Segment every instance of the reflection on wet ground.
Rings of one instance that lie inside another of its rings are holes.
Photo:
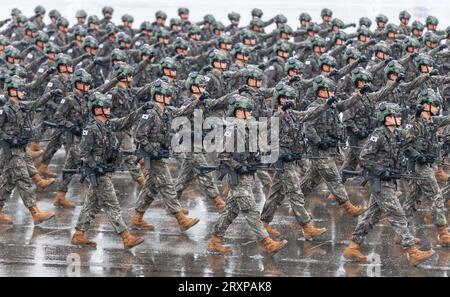
[[[133,231],[146,237],[145,243],[130,251],[123,251],[120,237],[115,234],[105,215],[100,213],[87,236],[99,244],[96,250],[73,246],[69,243],[87,187],[74,180],[68,196],[78,204],[75,210],[56,209],[56,218],[49,221],[38,227],[34,227],[30,216],[16,193],[7,204],[5,210],[14,220],[14,226],[0,226],[0,276],[66,276],[78,272],[70,261],[80,258],[79,275],[84,276],[374,276],[447,276],[450,270],[450,249],[438,246],[436,227],[417,217],[418,235],[422,240],[422,246],[435,248],[436,253],[431,259],[418,267],[412,267],[402,249],[393,243],[394,230],[383,220],[369,235],[361,250],[371,256],[372,263],[360,264],[345,261],[341,255],[358,220],[349,218],[336,204],[328,201],[326,188],[322,185],[315,194],[307,198],[308,209],[314,216],[314,224],[329,229],[322,237],[313,241],[305,241],[287,203],[283,204],[277,212],[273,224],[289,242],[288,247],[273,257],[268,257],[256,242],[254,236],[242,218],[238,217],[230,228],[224,242],[234,250],[230,257],[207,253],[206,247],[214,224],[218,216],[213,203],[194,190],[186,191],[181,203],[190,209],[190,214],[200,218],[200,223],[183,234],[179,230],[175,219],[168,215],[158,199],[144,217],[157,226],[154,232]],[[129,176],[125,173],[116,175],[114,180],[126,223],[130,220],[133,213],[137,191]],[[348,181],[347,188],[351,200],[360,205],[367,204],[368,196],[367,190]],[[38,204],[42,210],[54,210],[52,202],[56,189],[53,185],[47,192],[38,194]],[[61,170],[64,155],[61,150],[55,157],[53,170]],[[262,208],[264,201],[260,198],[257,205]],[[419,213],[424,215],[424,210]]]

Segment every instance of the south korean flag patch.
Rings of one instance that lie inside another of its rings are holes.
[[[50,81],[47,85],[48,89],[49,88],[53,87],[53,83],[51,82]]]
[[[413,127],[411,124],[406,124],[405,127],[405,129],[409,130],[410,129]]]
[[[84,136],[88,135],[88,130],[83,130],[82,135]]]
[[[143,114],[142,117],[142,119],[147,120],[149,119],[149,115],[147,114]]]
[[[370,141],[376,143],[378,140],[378,136],[371,136],[369,140]]]

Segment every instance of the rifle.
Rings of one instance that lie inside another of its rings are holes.
[[[84,183],[85,179],[89,178],[91,185],[95,187],[98,186],[97,178],[98,174],[94,172],[94,170],[86,166],[82,166],[82,167],[75,169],[62,169],[63,179],[68,175],[71,175],[80,174],[80,183]],[[102,167],[104,172],[107,173],[112,173],[116,171],[121,171],[125,172],[130,170],[128,168],[116,167],[112,164],[108,164],[104,165],[98,165],[98,166]]]
[[[230,188],[234,189],[237,185],[238,181],[238,175],[236,171],[224,162],[222,160],[218,166],[209,166],[211,165],[205,166],[200,166],[199,169],[201,173],[208,173],[214,171],[218,171],[219,173],[218,179],[222,181],[226,174],[230,177]]]
[[[143,150],[138,149],[136,150],[120,150],[119,153],[125,156],[129,156],[133,155],[137,157],[135,164],[138,164],[140,159],[144,158],[144,166],[149,172],[151,169],[151,161],[154,160],[159,160],[169,158],[183,159],[188,160],[192,160],[192,158],[186,157],[181,156],[177,154],[170,153],[169,150],[164,150],[158,151],[158,157],[154,157],[144,152]]]
[[[72,130],[71,129],[61,125],[47,121],[43,121],[43,123],[46,127],[47,126],[58,129],[66,130],[66,144],[68,145],[72,145],[74,140],[74,134]],[[75,126],[80,126],[78,125],[77,125]]]

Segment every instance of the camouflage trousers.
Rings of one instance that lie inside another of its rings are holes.
[[[408,222],[404,211],[398,199],[395,194],[396,189],[396,185],[395,181],[381,181],[381,190],[378,194],[372,191],[369,201],[369,206],[365,212],[359,217],[358,223],[352,235],[352,240],[358,244],[362,244],[366,235],[379,221],[384,214],[393,227],[396,234],[400,237],[402,241],[401,245],[405,248],[409,247],[415,244],[413,236],[408,228]],[[373,186],[371,182],[371,187],[373,190]]]
[[[81,165],[80,149],[79,145],[81,140],[79,137],[74,137],[74,142],[69,148],[67,156],[65,161],[64,168],[65,169],[76,169],[80,167]],[[58,191],[67,192],[68,190],[69,185],[74,175],[75,174],[62,174],[61,180],[59,181],[58,186]]]
[[[269,236],[262,223],[260,220],[260,216],[257,210],[256,202],[252,194],[252,186],[254,182],[254,175],[239,175],[237,184],[234,188],[230,188],[230,192],[225,202],[225,210],[220,216],[214,228],[213,233],[218,236],[224,236],[226,231],[239,214],[241,212],[251,229],[256,235],[258,240],[261,240],[268,236]]]
[[[203,173],[199,170],[200,166],[208,166],[204,153],[192,153],[185,156],[191,159],[184,159],[181,166],[178,170],[180,172],[177,179],[175,189],[179,196],[181,196],[182,192],[188,187],[190,182],[194,179],[197,179],[199,183],[202,187],[201,190],[205,192],[209,198],[213,199],[219,195],[219,191],[217,186],[214,181],[212,173]]]
[[[174,214],[181,211],[181,206],[177,198],[174,182],[172,178],[168,167],[164,160],[155,160],[150,164],[152,166],[143,188],[139,194],[135,209],[140,212],[145,212],[150,206],[158,194],[161,194],[163,202],[170,212],[170,213]]]
[[[4,207],[6,201],[11,195],[14,189],[18,189],[17,190],[25,206],[28,208],[36,204],[36,197],[34,184],[31,177],[35,175],[37,171],[33,164],[30,156],[25,151],[20,155],[14,155],[10,158],[2,158],[3,167],[0,179],[0,208]]]
[[[300,181],[296,171],[297,167],[298,167],[295,162],[284,162],[284,171],[279,172],[275,172],[271,189],[261,214],[261,220],[268,223],[272,221],[276,210],[281,204],[285,198],[288,199],[295,216],[300,225],[304,225],[311,221],[311,217],[305,208],[305,199],[300,187]]]
[[[49,165],[53,157],[56,153],[65,143],[65,132],[61,131],[55,130],[54,131],[50,139],[51,139],[44,151],[43,156],[42,154],[42,159],[41,163],[45,165]]]
[[[438,166],[435,164],[431,165],[421,165],[416,163],[414,175],[427,179],[425,180],[410,180],[410,187],[411,191],[408,192],[403,203],[403,207],[406,214],[412,230],[415,231],[413,215],[423,200],[430,201],[434,225],[438,227],[447,226],[445,207],[444,204],[444,199],[435,176]]]
[[[356,142],[350,145],[354,147],[349,147],[348,153],[341,168],[341,173],[343,169],[350,170],[356,170],[358,166],[360,163],[360,155],[362,148],[365,144],[367,141],[367,139],[362,139],[364,140],[359,140]]]
[[[338,170],[333,157],[327,157],[327,159],[315,159],[311,160],[311,164],[309,168],[301,182],[301,189],[305,196],[311,193],[320,183],[322,177],[327,185],[327,186],[331,193],[335,195],[337,200],[339,204],[342,204],[349,199],[340,174]]]
[[[133,180],[135,181],[139,178],[140,174],[140,169],[136,162],[137,158],[136,156],[132,155],[128,156],[126,156],[122,161],[123,166],[127,168]],[[126,150],[134,150],[135,146],[131,135],[127,132],[121,132],[117,133],[117,134],[120,144],[121,142],[121,149]]]
[[[83,203],[82,209],[76,225],[76,229],[82,231],[86,231],[89,229],[90,223],[94,220],[96,215],[103,209],[106,213],[115,231],[120,234],[128,229],[122,217],[121,209],[119,204],[111,178],[112,178],[112,174],[107,174],[103,176],[97,176],[98,187],[94,187],[90,185],[87,195]]]

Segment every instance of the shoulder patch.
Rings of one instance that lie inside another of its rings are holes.
[[[80,67],[84,64],[81,62],[80,62],[76,65],[79,67]]]
[[[373,136],[370,137],[369,141],[374,142],[376,143],[378,140],[378,136],[373,135]]]
[[[411,129],[413,126],[410,124],[406,124],[405,127],[405,129]]]
[[[39,68],[38,71],[38,73],[43,73],[44,71],[44,69],[43,68]]]
[[[51,36],[49,39],[50,41],[54,41],[55,40],[55,36]]]
[[[51,82],[50,81],[47,85],[48,88],[49,86],[49,88],[53,87],[53,83]]]
[[[328,37],[324,39],[326,40],[324,41],[328,41],[332,40]]]
[[[224,134],[225,137],[230,137],[232,134],[233,133],[229,130],[227,130]]]
[[[100,44],[99,47],[99,48],[103,48],[104,46],[104,44]]]
[[[134,44],[138,47],[141,45],[141,41],[140,43],[139,41]]]
[[[270,70],[274,70],[275,69],[274,66],[271,66],[267,69]]]
[[[11,37],[15,37],[16,35],[16,33],[12,33]]]
[[[143,114],[142,117],[142,119],[146,119],[145,120],[149,119],[149,115],[147,114]]]
[[[88,130],[83,130],[82,136],[83,135],[84,136],[88,135],[89,130],[88,132]]]
[[[0,115],[4,114],[3,113],[3,109],[0,109]]]
[[[66,103],[65,102],[65,99],[63,99],[59,102],[62,104]]]
[[[73,49],[70,49],[66,52],[70,54],[73,53]]]
[[[308,60],[306,61],[305,62],[306,65],[310,65],[311,63],[312,62]]]
[[[112,99],[112,94],[108,94],[105,96],[109,99]]]
[[[48,30],[47,26],[46,28],[45,26],[43,29],[44,32],[47,32]]]
[[[27,56],[28,59],[32,59],[33,57],[33,56],[30,52]]]

